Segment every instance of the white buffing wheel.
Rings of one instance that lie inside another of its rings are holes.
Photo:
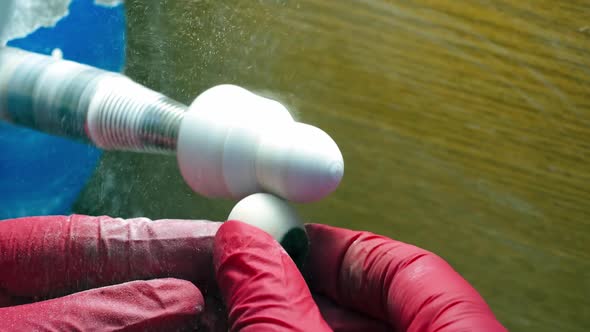
[[[342,155],[336,143],[323,131],[318,128],[294,121],[286,108],[276,101],[259,96],[244,89],[233,85],[221,85],[212,88],[199,95],[191,105],[180,126],[177,148],[177,156],[181,172],[185,180],[193,190],[205,196],[239,199],[258,192],[269,192],[291,201],[302,203],[316,201],[328,195],[337,188],[343,175],[344,167]]]
[[[236,204],[229,215],[228,220],[237,220],[257,227],[267,232],[280,243],[297,265],[301,267],[306,257],[308,251],[309,241],[303,224],[297,212],[285,201],[273,195],[265,193],[258,193],[249,196],[243,199]]]
[[[205,196],[214,198],[218,197],[238,199],[262,190],[256,177],[255,162],[260,133],[273,124],[294,121],[286,108],[277,102],[254,94],[243,88],[232,85],[220,85],[207,90],[197,97],[184,117],[181,124],[177,147],[177,156],[181,173],[191,188]]]

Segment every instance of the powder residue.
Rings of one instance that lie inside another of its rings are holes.
[[[11,16],[4,19],[3,31],[0,36],[0,45],[5,45],[8,40],[22,38],[42,27],[53,27],[55,24],[69,13],[68,8],[72,0],[20,0],[12,2],[13,8]]]

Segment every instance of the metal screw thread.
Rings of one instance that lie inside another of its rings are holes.
[[[0,119],[48,133],[75,139],[94,144],[102,148],[143,152],[168,153],[175,153],[180,125],[187,107],[163,95],[134,82],[124,75],[108,72],[73,62],[61,60],[8,47],[0,47]]]
[[[96,103],[92,102],[88,116],[88,125],[90,137],[95,144],[105,149],[122,150],[142,152],[169,153],[175,153],[181,122],[188,107],[125,78],[123,82],[115,82],[114,86],[107,86],[104,94],[99,91],[105,88],[105,85],[99,86],[93,99],[99,99]],[[113,83],[109,78],[105,83]]]

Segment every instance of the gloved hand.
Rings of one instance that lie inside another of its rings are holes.
[[[224,224],[197,221],[132,219],[126,220],[98,217],[73,216],[27,218],[0,222],[0,308],[0,331],[58,330],[63,331],[139,331],[220,330],[245,331],[327,331],[333,328],[338,331],[375,331],[396,329],[412,331],[503,330],[479,295],[441,259],[420,249],[374,235],[319,225],[307,225],[311,243],[311,252],[305,271],[311,290],[316,293],[315,301],[297,268],[278,244],[267,234],[251,226],[233,220]],[[222,294],[228,309],[226,313],[217,294]]]
[[[307,286],[286,253],[266,234],[253,227],[239,222],[229,221],[220,228],[215,241],[215,266],[220,289],[229,308],[229,321],[232,331],[413,331],[506,331],[477,292],[441,258],[420,248],[367,232],[360,232],[318,224],[305,225],[312,245],[304,269]],[[327,325],[317,316],[315,303],[318,307]],[[315,304],[311,299],[307,284],[314,295]]]
[[[224,316],[222,302],[217,296],[212,258],[214,237],[221,223],[181,220],[167,220],[153,221],[143,218],[125,220],[106,217],[93,217],[74,215],[69,217],[61,216],[22,218],[0,222],[0,331],[177,331],[192,330],[198,327],[202,330],[226,330]]]

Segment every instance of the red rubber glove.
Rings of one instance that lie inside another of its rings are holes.
[[[86,289],[91,290],[47,301],[0,309],[0,331],[44,330],[101,331],[137,331],[152,330],[175,331],[199,326],[206,330],[226,330],[226,315],[216,298],[213,274],[213,253],[218,284],[228,306],[230,330],[275,331],[325,331],[330,329],[322,319],[303,279],[280,246],[264,232],[240,222],[212,223],[167,220],[152,222],[146,219],[127,220],[73,216],[18,219],[0,223],[0,304],[10,305],[63,295]],[[425,258],[434,257],[420,249],[369,234],[310,224],[308,230],[312,244],[307,274],[312,290],[327,297],[315,296],[324,318],[337,331],[385,331],[394,326],[401,329],[430,331],[443,325],[441,330],[503,330],[479,295],[441,260],[436,258],[432,266]],[[172,277],[189,280],[165,279],[117,284],[131,280],[159,278]],[[448,285],[432,279],[438,273]],[[415,260],[415,253],[426,254]],[[426,271],[419,275],[410,271]]]
[[[422,249],[367,232],[359,232],[316,224],[307,225],[311,246],[305,268],[309,286],[316,295],[316,300],[329,327],[321,320],[308,289],[294,264],[272,238],[254,227],[235,221],[230,221],[221,226],[215,240],[214,258],[220,290],[229,308],[229,321],[232,331],[327,331],[331,328],[337,331],[473,331],[506,331],[477,292],[441,258]]]
[[[106,217],[75,216],[37,217],[16,219],[0,222],[0,308],[0,331],[171,331],[190,330],[199,327],[209,330],[227,330],[225,315],[216,294],[212,256],[213,241],[220,224],[211,222],[172,220],[153,221],[143,218],[125,220]]]
[[[323,319],[303,278],[296,266],[286,252],[271,236],[255,227],[236,221],[228,221],[221,226],[215,238],[214,253],[215,268],[221,292],[229,309],[230,331],[310,331],[319,332],[332,330]]]
[[[367,232],[360,232],[316,224],[306,225],[311,245],[309,258],[305,267],[308,283],[312,291],[330,299],[332,303],[324,307],[323,312],[328,310],[336,317],[330,324],[342,331],[376,330],[372,327],[362,328],[364,323],[360,320],[354,329],[349,328],[350,322],[343,324],[338,318],[345,315],[346,310],[351,310],[394,328],[398,331],[507,331],[496,319],[488,306],[475,289],[456,272],[441,258],[420,248]]]

